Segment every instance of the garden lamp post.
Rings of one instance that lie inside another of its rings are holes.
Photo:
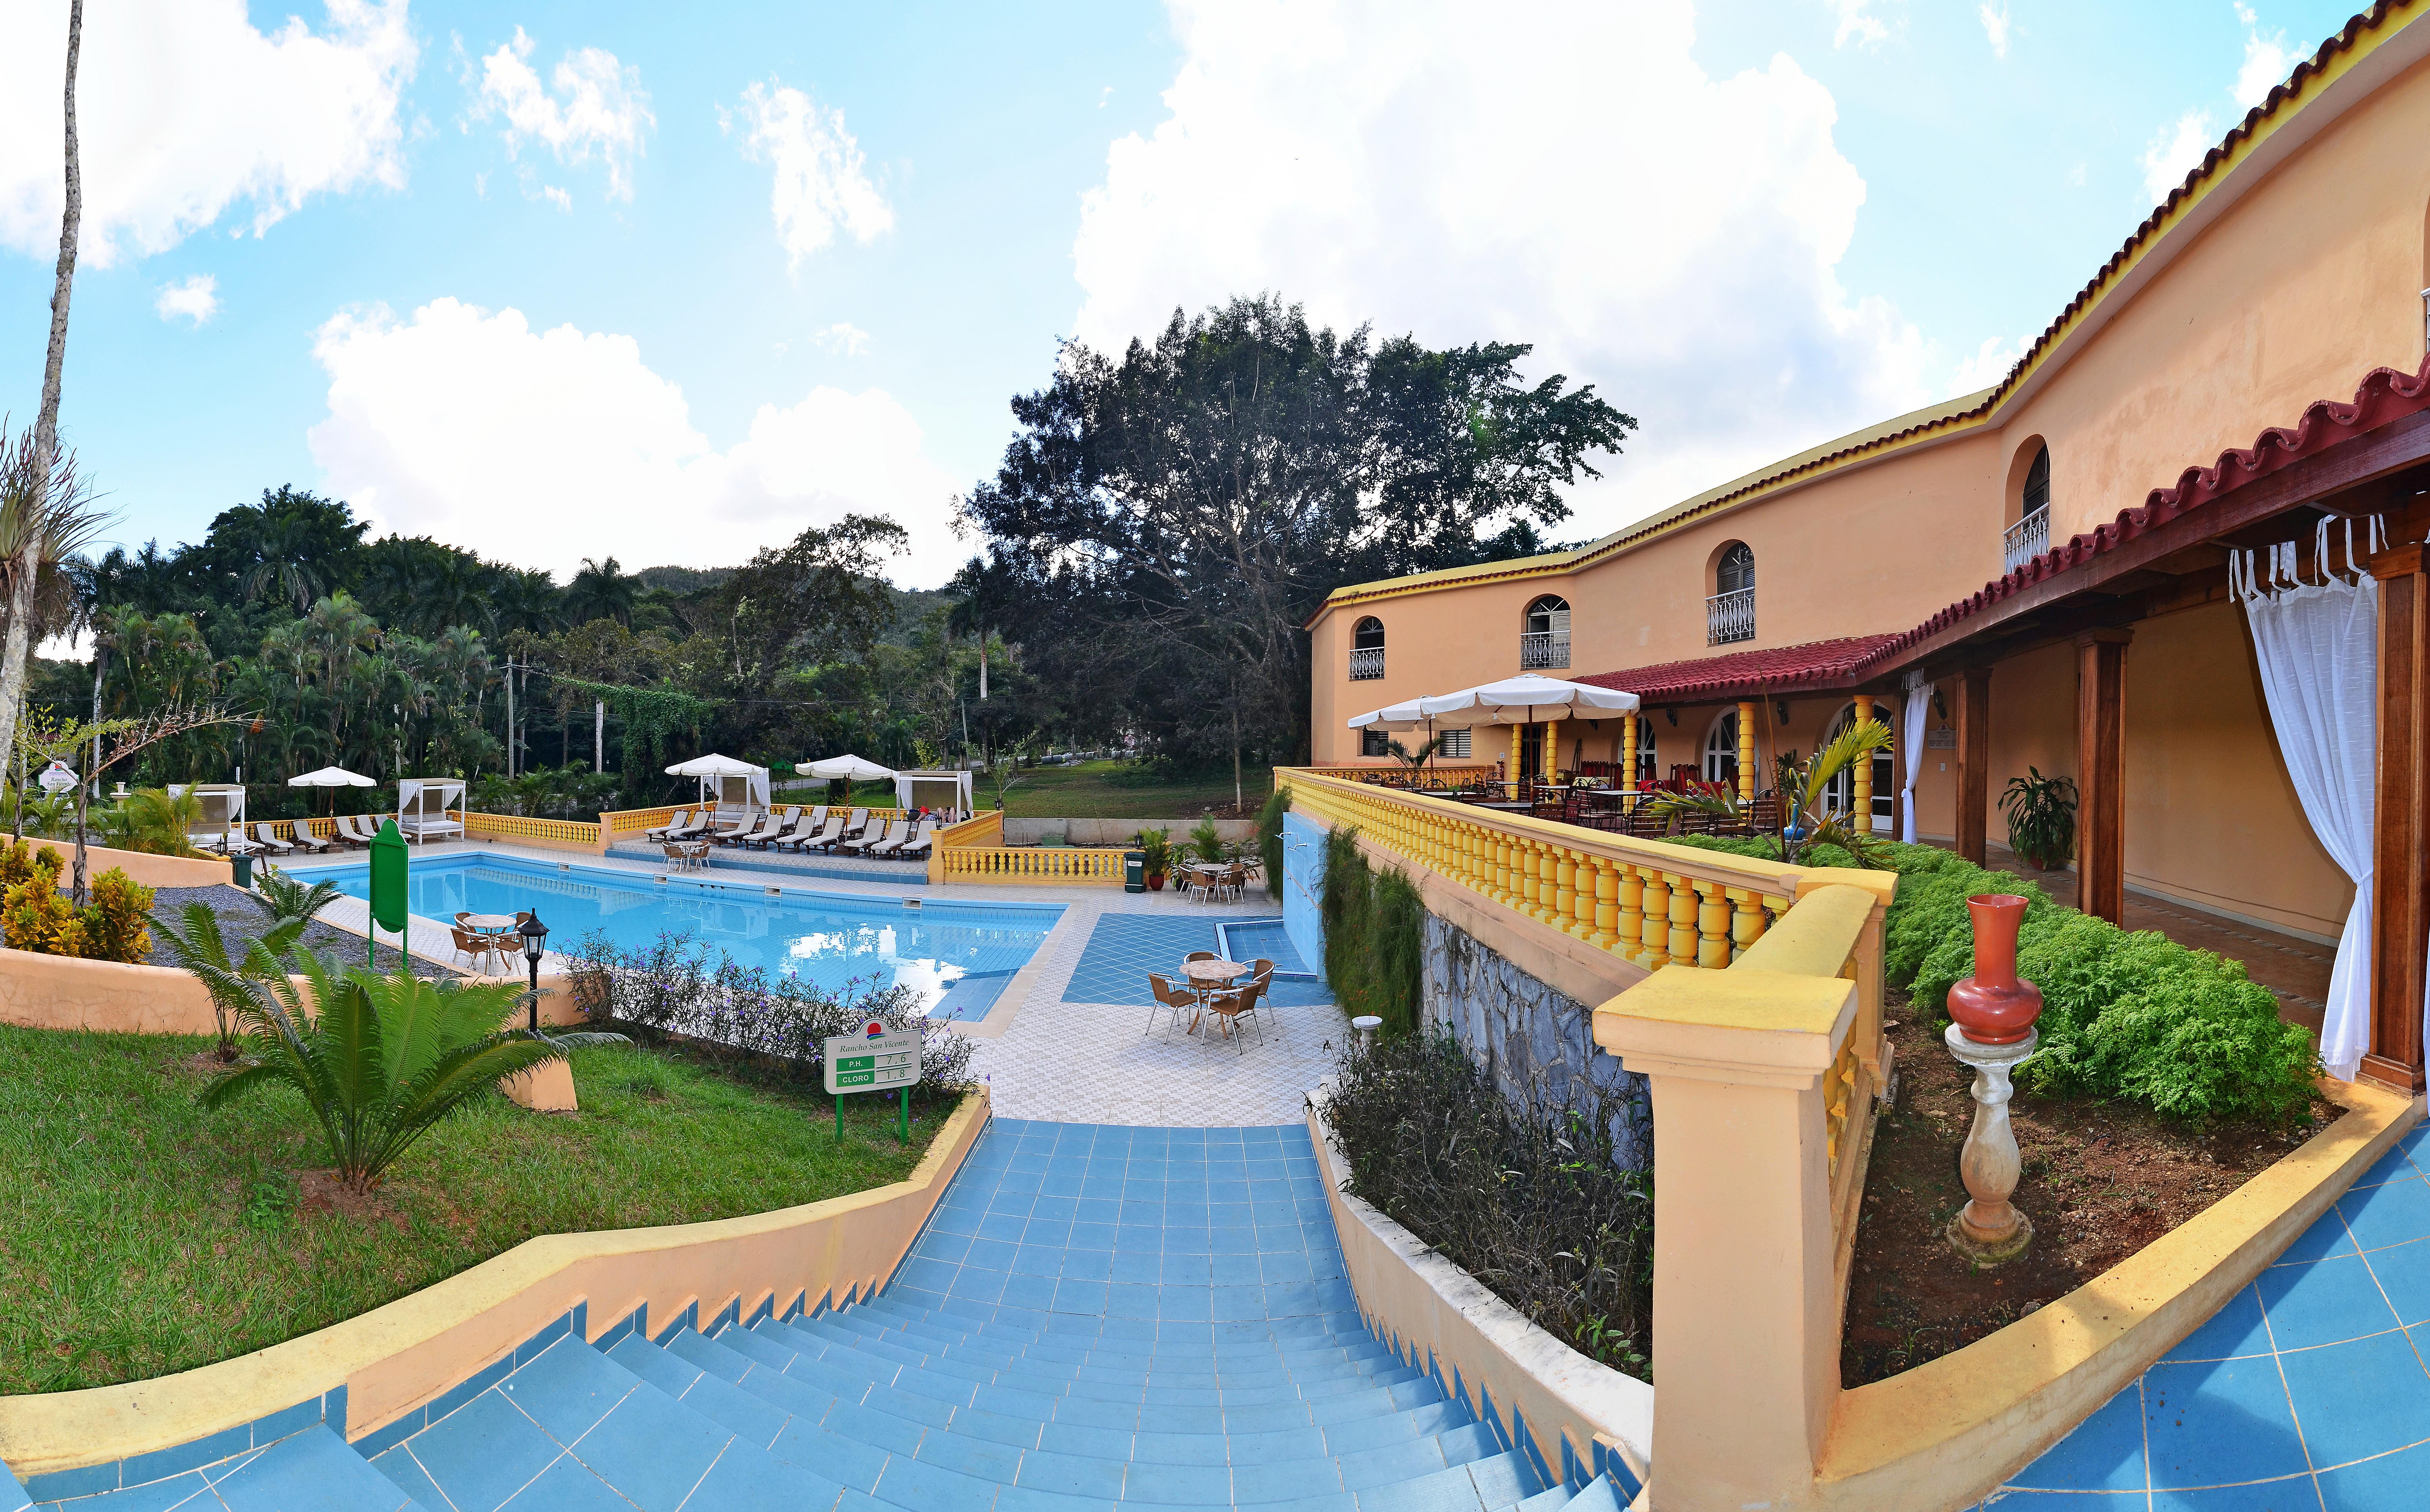
[[[519,929],[527,961],[531,994],[529,1002],[529,1027],[534,1034],[539,1031],[539,995],[538,977],[539,966],[545,950],[545,941],[549,930],[540,920],[535,910],[526,914]]]

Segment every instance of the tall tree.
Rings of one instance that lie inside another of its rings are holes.
[[[564,600],[568,619],[577,624],[608,618],[627,627],[641,587],[638,577],[623,573],[618,559],[611,555],[603,561],[586,557],[565,590]]]
[[[987,537],[990,559],[967,569],[960,585],[987,596],[975,622],[1019,632],[1034,673],[1091,691],[1136,722],[1164,751],[1190,761],[1229,755],[1237,779],[1245,756],[1292,753],[1306,739],[1308,684],[1305,619],[1340,582],[1439,565],[1493,526],[1553,524],[1568,515],[1558,489],[1595,473],[1588,458],[1617,450],[1635,421],[1561,375],[1523,386],[1515,366],[1531,349],[1508,342],[1431,353],[1406,336],[1375,346],[1363,326],[1345,337],[1309,325],[1301,310],[1268,295],[1173,317],[1154,342],[1134,341],[1119,359],[1070,342],[1049,387],[1012,402],[1021,429],[995,477],[963,500],[962,516]]]
[[[82,0],[71,0],[64,90],[64,135],[65,201],[42,388],[35,430],[33,474],[37,485],[46,490],[13,554],[8,587],[8,620],[5,639],[0,639],[0,729],[14,739],[22,709],[27,656],[30,653],[34,593],[44,549],[42,520],[57,504],[46,495],[58,461],[57,431],[70,301],[76,254],[81,195],[75,108],[75,85],[81,36]]]

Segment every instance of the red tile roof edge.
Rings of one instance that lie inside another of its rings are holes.
[[[1695,702],[1739,692],[1765,692],[1794,680],[1826,680],[1851,675],[1897,635],[1882,633],[1673,661],[1633,670],[1580,676],[1575,681],[1636,693],[1649,702]]]

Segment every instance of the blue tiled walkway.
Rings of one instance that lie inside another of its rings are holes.
[[[1153,1000],[1145,976],[1151,972],[1175,975],[1190,952],[1203,950],[1220,954],[1215,920],[1157,914],[1107,912],[1099,917],[1065,989],[1062,1001],[1147,1007]],[[1285,1006],[1307,1006],[1332,1003],[1331,993],[1320,983],[1276,979],[1269,990],[1273,1002]]]
[[[1086,1512],[1121,1506],[1332,1512],[1623,1512],[1633,1486],[1545,1487],[1544,1467],[1363,1329],[1347,1282],[1318,1167],[1305,1127],[1169,1129],[997,1121],[972,1152],[914,1251],[885,1293],[832,1312],[626,1320],[589,1344],[580,1331],[541,1339],[412,1420],[350,1448],[319,1424],[254,1454],[64,1504],[64,1512]]]
[[[2270,1269],[2143,1376],[2009,1483],[1988,1505],[2006,1512],[2405,1512],[2430,1506],[2430,1123],[2414,1129]]]

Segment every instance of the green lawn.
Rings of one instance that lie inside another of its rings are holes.
[[[1131,787],[1106,780],[1122,765],[1111,760],[1024,771],[1006,797],[1005,807],[1009,817],[1148,818],[1196,818],[1209,806],[1232,805],[1236,791],[1229,773],[1154,787]],[[1244,768],[1242,786],[1251,809],[1262,804],[1271,789],[1271,768]],[[976,796],[982,807],[992,803],[996,796],[981,776]]]
[[[371,1309],[542,1234],[713,1220],[811,1202],[907,1177],[952,1103],[916,1110],[910,1147],[895,1144],[890,1100],[848,1098],[845,1140],[836,1141],[832,1102],[817,1090],[748,1082],[684,1055],[625,1045],[585,1050],[573,1058],[580,1113],[535,1116],[489,1092],[409,1151],[383,1191],[389,1212],[372,1220],[294,1210],[295,1174],[327,1164],[297,1097],[281,1089],[213,1114],[197,1105],[204,1039],[0,1029],[0,1394],[74,1388],[168,1373],[243,1354]]]

